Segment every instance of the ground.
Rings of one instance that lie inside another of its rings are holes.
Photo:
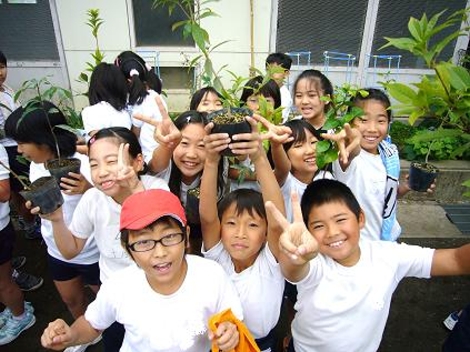
[[[469,298],[470,277],[458,277],[436,278],[429,280],[405,279],[400,285],[394,297],[388,322],[381,347],[379,352],[422,352],[439,351],[441,345],[447,334],[442,324],[442,320],[446,317],[448,313],[459,308],[468,303]],[[34,304],[37,323],[31,328],[23,333],[17,340],[5,346],[0,346],[0,351],[22,352],[47,351],[40,346],[40,335],[49,322],[54,319],[60,317],[70,321],[70,317],[59,297],[48,275],[45,260],[45,246],[39,240],[31,241],[23,239],[22,234],[18,234],[17,253],[26,256],[28,261],[24,269],[32,274],[43,275],[45,282],[44,286],[34,292],[29,292],[25,294],[26,299]],[[408,237],[407,242],[427,246],[445,248],[459,245],[468,242],[468,238],[442,238],[438,239],[420,238],[412,239]],[[101,344],[88,348],[88,352],[95,352],[103,350]],[[351,324],[360,324],[360,322],[351,322]]]

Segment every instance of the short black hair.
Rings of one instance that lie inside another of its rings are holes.
[[[197,110],[198,107],[201,102],[208,93],[212,93],[219,97],[222,101],[222,96],[214,87],[208,86],[200,89],[195,92],[192,96],[190,103],[190,110]]]
[[[390,122],[392,118],[392,113],[390,108],[391,104],[390,100],[386,93],[383,90],[375,88],[366,88],[360,89],[369,93],[365,96],[358,94],[353,98],[352,103],[356,106],[366,101],[371,100],[375,100],[379,102],[383,105],[387,112],[388,121]]]
[[[307,135],[304,130],[306,130],[312,133],[312,135],[316,137],[318,141],[323,140],[321,133],[314,128],[310,123],[303,119],[299,119],[293,120],[288,121],[283,125],[290,128],[292,132],[291,137],[294,138],[290,141],[283,144],[283,149],[287,152],[294,144],[298,143],[302,143],[307,140]]]
[[[291,69],[292,62],[292,58],[288,55],[284,53],[279,52],[275,53],[270,53],[266,59],[266,66],[274,64],[276,64],[287,70]]]
[[[345,204],[353,213],[358,220],[362,211],[358,201],[349,187],[340,181],[329,179],[320,179],[315,181],[314,181],[308,185],[301,199],[301,209],[304,222],[307,227],[309,223],[309,215],[312,209],[329,203],[337,202]]]
[[[274,101],[274,108],[277,108],[281,106],[281,99],[280,90],[278,85],[275,81],[271,79],[263,84],[263,76],[255,76],[247,82],[244,86],[240,99],[240,101],[246,103],[249,97],[254,94],[259,94],[265,97],[271,97]]]
[[[225,212],[232,204],[236,204],[236,210],[237,214],[241,214],[246,210],[252,217],[255,213],[265,220],[267,218],[263,200],[261,193],[257,191],[250,189],[240,188],[225,195],[221,200],[218,205],[218,211],[219,219],[222,219],[222,217]]]
[[[55,138],[57,139],[57,144],[61,157],[72,157],[76,151],[77,136],[68,130],[55,126],[67,124],[66,118],[60,109],[51,102],[47,101],[37,102],[34,101],[29,103],[24,107],[20,106],[9,115],[5,123],[5,132],[6,136],[18,142],[29,143],[33,143],[39,145],[45,145],[58,158],[56,147]]]
[[[6,67],[7,65],[7,59],[3,52],[1,50],[0,52],[0,63],[5,65]]]

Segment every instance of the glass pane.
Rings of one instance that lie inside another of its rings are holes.
[[[164,90],[173,89],[192,89],[193,85],[194,77],[194,70],[192,69],[189,70],[187,67],[160,67],[160,72]]]

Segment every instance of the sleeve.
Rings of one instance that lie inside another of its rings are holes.
[[[10,167],[9,164],[9,162],[8,155],[4,146],[2,145],[0,145],[0,160],[5,166]],[[4,167],[1,164],[0,167],[0,180],[4,180],[9,179],[10,175],[9,174],[9,170]]]
[[[92,193],[95,189],[92,188],[83,195],[74,211],[71,223],[70,222],[69,229],[73,235],[77,237],[82,239],[86,239],[90,237],[93,233],[94,229],[94,222],[90,215],[95,213],[92,198],[93,194]]]
[[[397,279],[400,280],[404,277],[429,278],[431,277],[431,273],[432,261],[435,249],[422,247],[414,245],[409,245],[405,243],[393,243],[394,251],[391,255],[398,259]]]
[[[94,105],[87,107],[82,110],[82,117],[84,128],[85,131],[88,136],[91,131],[102,129],[101,128],[105,126],[103,126],[103,118],[99,118],[101,117],[100,109],[101,110],[99,103]]]
[[[120,296],[117,292],[120,292],[118,287],[114,288],[114,282],[117,280],[108,280],[102,284],[94,301],[89,304],[84,315],[85,319],[89,322],[92,327],[97,330],[104,330],[116,321],[116,302]]]

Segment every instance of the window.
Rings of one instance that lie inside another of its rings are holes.
[[[179,89],[192,89],[194,80],[194,68],[188,69],[188,67],[160,67],[160,72],[164,90]]]
[[[175,31],[171,29],[173,23],[186,19],[184,14],[177,6],[170,17],[168,14],[168,9],[165,7],[152,8],[153,0],[133,0],[132,3],[134,18],[134,26],[135,30],[136,46],[167,46],[171,47],[194,46],[192,39],[184,40],[182,34],[182,29],[180,28]]]

